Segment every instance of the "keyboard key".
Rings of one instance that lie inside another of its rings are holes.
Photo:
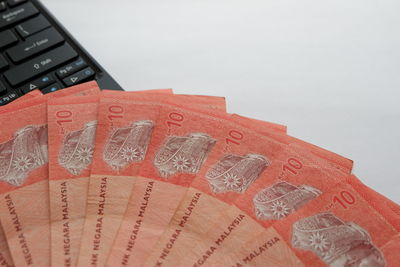
[[[9,5],[11,6],[15,6],[22,3],[26,2],[28,0],[7,0]]]
[[[0,106],[5,105],[13,101],[19,97],[20,95],[15,91],[11,91],[9,92],[4,95],[0,97]]]
[[[42,90],[41,89],[42,93],[44,93],[45,94],[54,92],[59,90],[63,88],[57,83],[56,83],[54,84],[53,84],[47,87]]]
[[[69,44],[64,44],[64,45],[53,50],[28,61],[9,70],[4,73],[5,78],[9,81],[12,86],[16,86],[33,78],[47,72],[52,69],[57,67],[78,56],[78,54],[73,50]]]
[[[7,7],[6,3],[2,1],[0,3],[0,12],[5,10]]]
[[[8,67],[8,63],[5,58],[1,55],[0,56],[0,70],[4,69],[4,68]]]
[[[4,95],[2,94],[6,93],[7,89],[1,81],[0,82],[0,95]]]
[[[18,40],[16,36],[9,30],[5,30],[7,31],[0,32],[0,48],[2,48],[13,44],[17,42]]]
[[[66,77],[86,67],[88,67],[87,66],[86,62],[82,59],[80,57],[80,59],[61,68],[56,71],[57,76],[61,79]]]
[[[24,95],[25,94],[33,90],[38,89],[43,89],[50,84],[54,83],[55,82],[54,78],[50,75],[48,74],[25,85],[20,88],[20,89]]]
[[[19,35],[23,38],[29,37],[29,36],[38,32],[46,28],[50,27],[50,23],[41,15],[38,16],[18,25],[15,28]]]
[[[12,60],[12,61],[17,63],[41,52],[47,49],[62,43],[64,39],[54,28],[50,28],[28,38],[23,42],[14,47],[11,48],[6,51],[9,56]]]
[[[27,3],[25,4],[24,4],[8,10],[4,12],[0,13],[0,29],[1,29],[10,25],[18,22],[22,20],[30,17],[38,13],[38,10],[34,7],[32,3]]]
[[[76,73],[68,77],[63,80],[64,83],[67,87],[75,85],[90,79],[95,75],[95,72],[89,67]]]

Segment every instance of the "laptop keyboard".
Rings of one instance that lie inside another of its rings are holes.
[[[53,27],[49,21],[39,11],[32,3],[26,0],[0,0],[0,105],[4,105],[33,90],[39,89],[44,93],[49,93],[93,79],[97,73],[85,62],[57,29]]]

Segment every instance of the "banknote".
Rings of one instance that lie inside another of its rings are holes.
[[[0,110],[0,117],[3,121],[7,121],[7,127],[2,128],[0,132],[0,153],[1,157],[0,172],[0,218],[12,256],[14,264],[18,266],[50,266],[50,243],[48,182],[47,101],[48,97],[43,96],[6,106]],[[80,94],[84,91],[89,92],[96,86],[89,84],[67,89],[61,94],[56,95]]]
[[[96,141],[90,178],[87,199],[86,217],[84,225],[78,262],[78,266],[104,266],[115,236],[125,212],[137,173],[147,152],[147,148],[151,138],[155,122],[159,114],[159,107],[152,108],[146,103],[159,102],[170,94],[143,93],[127,94],[123,98],[113,97],[106,97],[107,91],[100,99],[98,110]],[[115,95],[120,94],[116,91]]]
[[[312,200],[307,208],[288,216],[283,220],[276,222],[256,237],[243,243],[237,244],[241,249],[225,253],[223,257],[219,258],[218,264],[222,266],[242,266],[246,265],[255,266],[281,265],[288,266],[372,266],[376,267],[385,266],[397,266],[400,258],[399,251],[399,232],[388,222],[387,217],[378,212],[350,185],[344,182],[336,185],[317,199]],[[196,266],[203,265],[200,260]]]
[[[80,243],[86,211],[86,203],[91,164],[95,146],[95,136],[97,124],[97,116],[99,95],[74,97],[54,98],[48,101],[48,105],[49,181],[50,212],[51,226],[51,266],[76,266],[80,247]]]

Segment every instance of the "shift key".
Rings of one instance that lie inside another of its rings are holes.
[[[11,85],[15,86],[27,81],[38,75],[43,74],[54,68],[59,66],[74,58],[79,55],[73,50],[69,44],[64,44],[64,45],[42,55],[26,62],[11,69],[5,72],[4,75]]]

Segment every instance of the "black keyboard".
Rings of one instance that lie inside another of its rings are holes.
[[[4,105],[33,90],[40,90],[44,93],[52,92],[90,80],[97,80],[101,88],[123,90],[111,77],[79,44],[61,25],[38,0],[0,0],[0,105]]]

